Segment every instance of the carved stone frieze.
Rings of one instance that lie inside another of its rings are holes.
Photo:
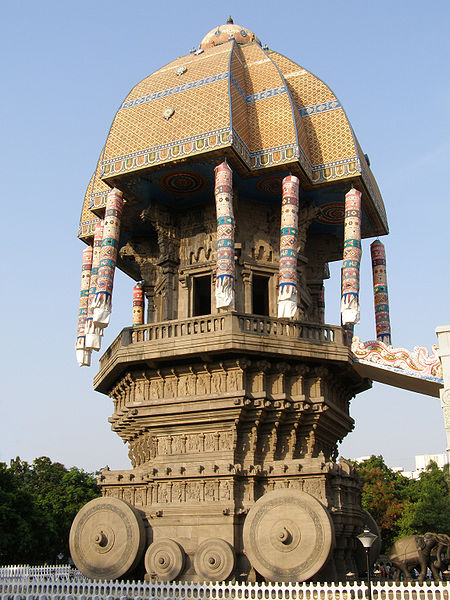
[[[127,472],[115,477],[106,471],[102,482],[104,495],[124,500],[141,509],[146,515],[153,530],[167,526],[176,540],[178,528],[173,523],[182,522],[184,515],[211,515],[224,539],[232,531],[241,531],[246,518],[259,499],[269,493],[297,491],[319,501],[329,512],[337,539],[335,564],[342,570],[351,560],[346,554],[348,538],[363,524],[360,515],[360,486],[350,464],[335,465],[337,444],[354,425],[347,411],[353,384],[351,375],[345,370],[311,361],[303,362],[288,357],[282,360],[270,356],[242,357],[208,360],[201,355],[191,363],[131,368],[110,388],[116,410],[111,420],[113,428],[127,441],[135,479]],[[194,526],[200,532],[201,520]],[[203,529],[200,536],[209,535]]]

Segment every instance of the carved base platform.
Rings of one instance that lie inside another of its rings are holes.
[[[113,428],[128,444],[133,469],[126,471],[103,470],[100,478],[104,505],[83,508],[90,514],[88,524],[79,516],[73,523],[71,540],[73,557],[84,556],[76,565],[89,576],[125,575],[121,552],[116,548],[129,524],[120,522],[115,504],[119,501],[139,514],[145,529],[133,534],[132,546],[127,555],[128,572],[137,565],[148,579],[194,581],[251,580],[291,581],[344,579],[347,572],[357,570],[355,554],[358,543],[354,536],[361,531],[365,517],[360,505],[360,483],[350,464],[342,460],[336,465],[337,444],[354,426],[348,412],[349,399],[366,384],[346,366],[325,365],[295,361],[280,361],[243,356],[238,358],[153,368],[145,366],[130,369],[111,389],[115,410],[110,420]],[[118,561],[107,561],[116,552]]]

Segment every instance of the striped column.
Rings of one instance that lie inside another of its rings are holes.
[[[391,334],[388,292],[386,268],[386,257],[384,244],[378,238],[370,245],[371,253],[374,297],[375,317],[377,339],[388,345],[391,345]]]
[[[215,196],[217,220],[216,267],[216,287],[215,292],[216,308],[226,307],[229,308],[234,308],[235,261],[234,258],[234,234],[235,226],[232,202],[232,171],[226,161],[215,168]]]
[[[360,264],[361,256],[362,252],[361,247],[361,193],[357,190],[353,188],[345,195],[344,240],[342,279],[341,314],[342,325],[353,325],[359,322],[360,317],[359,296]]]
[[[298,254],[297,250],[298,234],[299,179],[295,176],[289,175],[283,179],[282,186],[282,197],[281,220],[280,243],[279,279],[278,302],[278,318],[294,318],[297,310],[297,262]]]
[[[133,288],[132,316],[132,322],[133,326],[144,325],[144,292],[142,287],[142,283],[138,282]]]
[[[108,326],[110,319],[112,303],[112,295],[113,285],[117,256],[123,203],[122,192],[115,188],[108,193],[105,211],[103,236],[97,280],[96,293],[94,301],[92,305],[93,309],[93,323],[95,327],[104,328]]]
[[[103,236],[104,223],[103,220],[96,223],[93,246],[93,256],[88,303],[86,325],[86,347],[96,351],[100,350],[101,344],[101,338],[103,330],[93,324],[93,304],[95,299],[101,251]]]
[[[91,272],[92,266],[93,248],[90,245],[83,250],[82,259],[82,268],[80,292],[79,306],[78,327],[76,345],[76,355],[79,366],[90,366],[91,356],[91,351],[85,347],[85,330],[90,283]]]

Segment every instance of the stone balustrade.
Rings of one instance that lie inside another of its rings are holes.
[[[349,348],[345,345],[341,327],[244,314],[241,314],[230,312],[148,324],[125,328],[113,342],[100,359],[99,372],[94,381],[95,386],[98,391],[106,392],[106,383],[110,383],[111,378],[121,365],[136,363],[142,360],[151,361],[204,354],[210,352],[223,354],[228,351],[249,354],[262,351],[271,354],[342,361],[347,362],[349,358]]]

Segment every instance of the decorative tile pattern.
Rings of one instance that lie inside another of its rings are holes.
[[[144,293],[142,285],[139,281],[133,288],[132,313],[132,322],[133,326],[138,326],[144,324],[144,304],[145,302],[144,297]]]
[[[86,349],[85,340],[85,330],[88,306],[89,290],[92,265],[93,250],[92,246],[88,246],[83,250],[82,257],[82,269],[79,304],[78,325],[76,343],[76,352],[78,364],[81,366],[89,366],[91,357],[90,350]]]
[[[232,135],[233,143],[233,147],[240,155],[250,169],[255,170],[278,164],[289,163],[299,159],[299,147],[292,144],[280,147],[281,146],[252,152],[238,135],[234,129]]]
[[[105,211],[103,233],[98,268],[95,297],[92,303],[93,314],[92,319],[93,326],[101,329],[107,327],[109,323],[111,313],[113,284],[118,251],[122,211],[123,211],[123,196],[121,191],[115,188],[108,193]]]
[[[230,51],[230,46],[224,46],[220,48],[209,49],[207,53],[200,56],[189,55],[178,58],[147,77],[137,84],[130,92],[125,101],[129,101],[152,93],[156,90],[164,90],[179,85],[180,79],[176,72],[180,65],[186,66],[188,70],[188,74],[183,76],[183,84],[188,77],[190,81],[200,80],[209,76],[213,73],[218,73],[228,70],[228,59]]]
[[[89,198],[89,205],[90,209],[92,209],[103,208],[106,204],[106,200],[108,192],[108,190],[103,190],[105,191],[95,192],[97,193],[92,193]]]
[[[290,175],[284,178],[282,184],[282,198],[281,219],[280,242],[279,273],[278,308],[278,318],[294,318],[297,311],[297,262],[298,224],[299,194],[299,179],[295,176]]]
[[[234,307],[235,262],[234,239],[235,223],[233,211],[232,192],[232,173],[231,169],[227,163],[224,162],[215,168],[215,196],[217,220],[216,265],[216,287],[215,292],[216,308]]]
[[[369,196],[375,207],[376,213],[379,218],[386,233],[389,231],[386,212],[380,191],[373,175],[365,159],[361,148],[355,136],[356,146],[361,157],[361,173],[363,181],[368,191]]]
[[[286,79],[290,79],[294,77],[303,76],[301,75],[306,75],[309,73],[304,69],[299,69],[299,70],[291,72],[284,74],[284,78]]]
[[[354,142],[353,133],[343,110],[341,108],[334,110],[303,117],[302,119],[308,139],[308,145],[310,150],[312,165],[328,164],[347,159],[356,157],[357,155]]]
[[[311,116],[311,115],[337,109],[338,108],[342,108],[340,102],[336,99],[334,100],[323,103],[317,104],[303,108],[299,108],[300,115],[303,116]]]
[[[380,193],[370,170],[366,165],[341,105],[331,90],[310,72],[277,52],[264,50],[256,43],[240,45],[233,41],[226,41],[221,46],[207,47],[201,55],[190,54],[176,59],[137,84],[126,98],[114,119],[102,159],[87,193],[80,226],[80,237],[92,237],[97,220],[89,209],[96,211],[104,207],[109,187],[100,179],[166,163],[231,145],[252,171],[276,165],[298,161],[314,185],[361,175],[368,193],[364,198],[369,217],[381,234],[387,230],[387,219]],[[176,111],[167,122],[160,115],[169,104]]]
[[[296,104],[300,108],[311,106],[336,99],[335,95],[330,88],[313,74],[306,70],[290,59],[274,51],[270,51],[269,55],[273,59],[288,82]]]
[[[200,44],[200,48],[205,50],[211,47],[214,47],[218,45],[225,44],[231,39],[235,39],[238,44],[247,44],[256,40],[256,44],[261,44],[259,40],[255,35],[255,34],[246,28],[236,24],[229,23],[215,27],[205,35]]]
[[[388,288],[387,284],[386,263],[386,257],[384,244],[378,239],[370,245],[372,264],[374,303],[377,339],[389,346],[391,345],[391,333],[389,307]]]
[[[103,240],[103,230],[104,226],[103,221],[100,221],[96,224],[93,245],[93,254],[88,303],[85,329],[86,335],[85,348],[97,351],[100,350],[101,344],[101,330],[93,324],[93,303],[95,298],[97,285],[98,274],[101,252],[101,247]]]
[[[120,110],[126,109],[162,98],[170,96],[192,89],[220,81],[229,77],[229,72],[224,72],[213,75],[211,75],[200,80],[188,82],[174,87],[149,94],[145,96],[124,102],[119,109]]]
[[[353,188],[345,195],[344,234],[344,241],[342,275],[341,314],[342,324],[352,326],[360,321],[360,315],[359,298],[360,262],[362,253],[361,244],[361,192]]]
[[[104,163],[102,177],[123,172],[128,172],[145,167],[168,162],[172,160],[205,152],[220,147],[229,145],[229,137],[230,131],[228,127],[221,130],[210,131],[204,134],[195,136],[177,141],[170,144],[165,144],[151,148],[146,149],[113,159]]]
[[[352,157],[352,158],[334,162],[312,166],[312,182],[316,184],[332,180],[348,178],[352,176],[360,175],[360,160],[356,157]]]
[[[285,86],[281,86],[268,90],[264,90],[258,93],[246,95],[244,91],[238,83],[234,76],[231,73],[231,80],[243,97],[247,103],[251,103],[260,100],[268,98],[281,94],[285,94],[287,91]]]
[[[78,237],[83,239],[84,238],[89,238],[94,236],[96,224],[101,220],[98,218],[87,220],[81,220],[78,231]]]

